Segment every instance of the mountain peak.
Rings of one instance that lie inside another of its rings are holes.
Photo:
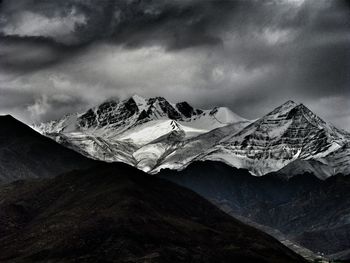
[[[267,114],[267,116],[275,116],[275,117],[284,115],[288,114],[291,110],[301,104],[299,104],[291,100],[289,100],[287,101],[281,105],[275,108],[274,110]]]
[[[311,124],[317,127],[331,131],[325,121],[323,120],[302,103],[297,103],[291,100],[290,100],[276,108],[271,112],[264,116],[263,119],[267,120],[276,124],[283,120],[289,120],[293,119],[298,122],[306,122]]]
[[[157,102],[155,101],[162,102],[168,102],[166,98],[165,100],[165,98],[160,96],[155,96],[157,97],[152,97],[147,100],[151,103]]]
[[[292,100],[289,100],[287,101],[278,107],[278,108],[288,110],[292,109],[298,106],[299,104],[300,106],[300,103],[296,103],[296,102]]]
[[[145,98],[137,94],[135,94],[130,97],[132,98],[136,101],[137,100],[145,100]]]
[[[297,103],[292,100],[289,100],[287,101],[283,104],[281,105],[294,105],[295,106],[299,104]]]
[[[132,99],[135,103],[140,111],[141,112],[146,109],[148,100],[145,98],[136,94],[133,95],[133,96],[129,98],[129,100]]]
[[[143,97],[136,94],[135,94],[129,98],[132,99],[133,99],[137,105],[142,104],[142,105],[146,104],[147,100],[147,99]]]

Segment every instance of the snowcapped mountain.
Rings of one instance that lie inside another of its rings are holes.
[[[84,113],[68,115],[59,120],[39,125],[37,128],[46,133],[72,132],[78,130],[87,132],[99,130],[103,136],[114,136],[122,133],[132,127],[154,120],[173,120],[184,125],[197,129],[201,133],[236,122],[246,120],[235,114],[227,108],[223,107],[216,107],[211,110],[207,110],[195,109],[186,102],[182,102],[175,104],[169,103],[164,97],[159,97],[146,99],[137,95],[135,95],[123,101],[109,100],[96,107],[90,109]]]
[[[350,173],[350,134],[338,129],[322,120],[302,104],[298,104],[292,101],[288,101],[261,118],[253,122],[247,120],[235,114],[227,108],[217,107],[211,110],[195,109],[186,102],[174,104],[161,97],[147,99],[136,95],[122,101],[109,100],[96,107],[90,109],[84,113],[68,115],[62,119],[39,125],[36,129],[64,145],[92,158],[109,162],[118,161],[124,162],[150,173],[156,173],[165,168],[181,170],[194,161],[212,160],[221,161],[238,168],[246,168],[253,174],[258,176],[281,170],[281,174],[287,173],[290,177],[294,173],[313,172],[323,179],[338,173]]]
[[[123,101],[109,100],[96,107],[90,109],[83,113],[68,115],[61,119],[38,125],[34,128],[58,142],[83,154],[99,160],[110,161],[120,161],[128,163],[148,172],[154,169],[163,158],[182,145],[184,141],[190,140],[215,129],[236,123],[250,123],[225,107],[217,107],[211,110],[195,109],[186,102],[182,102],[174,104],[161,97],[152,98],[148,99],[135,95]]]
[[[219,160],[239,168],[245,168],[255,175],[262,175],[271,172],[277,171],[288,165],[295,168],[288,170],[290,175],[297,170],[297,173],[308,171],[317,173],[322,179],[338,173],[347,173],[350,169],[350,162],[349,133],[342,131],[327,123],[317,116],[302,104],[298,104],[292,101],[288,101],[263,117],[234,134],[223,139],[206,154],[202,159]],[[302,163],[300,160],[306,160]]]

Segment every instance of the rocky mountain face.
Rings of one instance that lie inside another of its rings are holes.
[[[292,101],[287,102],[261,118],[253,122],[243,119],[226,108],[215,108],[211,110],[205,110],[195,109],[186,102],[173,104],[161,97],[146,99],[138,96],[134,96],[126,100],[119,102],[111,100],[81,114],[70,115],[60,120],[42,124],[36,128],[42,133],[71,148],[95,159],[107,161],[122,161],[149,173],[156,173],[165,168],[179,170],[183,169],[192,162],[200,160],[215,160],[224,162],[234,167],[247,169],[253,174],[258,176],[283,169],[288,176],[306,172],[311,172],[323,179],[338,173],[350,174],[350,134],[338,129],[322,120],[302,104],[298,104]]]
[[[334,258],[333,253],[343,257],[350,246],[350,176],[338,174],[325,180],[321,180],[313,175],[306,173],[287,179],[283,174],[270,174],[260,177],[252,176],[248,170],[233,168],[221,162],[206,161],[193,163],[182,171],[166,170],[162,171],[157,175],[191,189],[208,199],[225,211],[243,221],[258,223],[257,227],[265,231],[267,227],[280,231],[276,235],[271,231],[267,231],[286,244],[291,244],[292,249],[296,244],[301,247],[306,247],[315,253],[319,252]]]
[[[148,99],[135,95],[128,99],[121,101],[113,100],[107,101],[98,106],[87,111],[81,114],[75,114],[66,116],[60,120],[42,124],[36,127],[47,134],[65,132],[70,132],[79,130],[87,132],[93,130],[105,129],[103,135],[117,136],[132,127],[139,126],[144,123],[157,120],[173,120],[185,126],[189,126],[198,129],[197,133],[202,133],[234,122],[245,121],[245,120],[228,109],[223,107],[207,110],[195,109],[186,102],[176,103],[178,104],[169,103],[165,98],[157,97]]]
[[[306,262],[305,260],[270,236],[231,217],[192,191],[167,181],[148,175],[137,169],[121,163],[102,164],[90,169],[71,172],[51,179],[27,181],[19,181],[0,187],[0,262],[7,262],[170,262],[199,262],[203,263],[226,262]]]
[[[72,150],[66,148],[50,139],[43,136],[24,124],[20,122],[11,116],[7,115],[5,116],[0,116],[0,183],[5,183],[19,179],[36,178],[51,177],[74,169],[88,167],[94,163],[92,160],[88,159]]]
[[[121,161],[137,167],[145,171],[150,172],[158,167],[168,155],[184,145],[189,140],[218,128],[233,124],[242,127],[250,123],[225,107],[217,107],[211,110],[195,109],[186,102],[174,104],[160,97],[146,99],[136,95],[128,99],[121,101],[110,100],[81,114],[69,115],[60,120],[42,124],[34,128],[40,132],[54,139],[58,142],[85,155],[96,159],[110,162]],[[214,145],[217,141],[215,142],[201,148],[207,148]]]
[[[248,169],[253,175],[263,175],[270,172],[279,170],[283,168],[287,165],[295,161],[305,160],[305,166],[308,161],[313,161],[315,165],[302,168],[304,163],[298,162],[299,169],[298,173],[307,171],[313,172],[323,179],[338,173],[350,173],[350,162],[349,133],[342,131],[327,123],[310,111],[307,107],[302,104],[298,104],[292,101],[289,101],[278,107],[268,114],[234,134],[220,141],[220,143],[211,149],[202,159],[217,160],[223,161],[235,167]],[[289,175],[291,175],[292,169],[290,169]]]

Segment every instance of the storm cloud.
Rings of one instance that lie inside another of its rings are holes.
[[[136,0],[68,0],[64,1],[44,0],[2,0],[0,6],[0,113],[11,113],[29,123],[49,120],[70,112],[81,111],[110,97],[124,98],[136,93],[143,96],[163,96],[173,101],[187,101],[198,107],[209,108],[217,105],[230,107],[235,112],[247,118],[256,118],[287,100],[292,99],[304,103],[322,117],[340,127],[350,130],[350,8],[347,1],[327,0],[267,0],[263,1],[247,0],[226,1],[216,0],[178,0],[168,1]]]

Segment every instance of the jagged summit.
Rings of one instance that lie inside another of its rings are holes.
[[[215,118],[220,122],[226,124],[238,121],[245,121],[247,120],[234,113],[229,109],[225,107],[215,107],[210,110],[196,109],[187,102],[183,101],[175,104],[170,102],[165,98],[160,96],[147,98],[138,95],[134,95],[121,101],[112,99],[107,100],[98,106],[89,110],[87,115],[82,114],[82,118],[87,117],[94,112],[98,114],[109,113],[116,115],[119,108],[128,113],[126,116],[136,114],[140,114],[138,120],[143,120],[147,119],[150,120],[166,118],[179,121],[187,121],[207,115],[213,116]],[[105,123],[101,122],[103,126]],[[218,113],[221,116],[217,116]],[[112,116],[108,116],[109,119]],[[94,123],[96,126],[97,122]]]
[[[80,125],[89,127],[94,126],[104,126],[108,124],[115,124],[119,121],[121,121],[123,125],[127,119],[134,118],[134,122],[167,118],[175,120],[183,120],[192,117],[192,114],[187,114],[182,107],[181,110],[186,114],[184,114],[174,105],[170,103],[163,97],[159,97],[145,98],[138,95],[134,95],[119,102],[115,100],[108,100],[93,109],[91,109],[80,118],[84,121]],[[185,104],[181,103],[180,106]]]
[[[123,131],[136,125],[155,120],[168,119],[185,122],[196,122],[200,128],[212,129],[237,121],[246,120],[233,113],[228,108],[219,108],[220,111],[216,108],[209,110],[196,109],[186,102],[182,102],[174,104],[168,101],[163,97],[159,97],[145,98],[138,95],[135,95],[120,101],[116,99],[109,99],[97,106],[90,109],[83,113],[77,114],[72,114],[65,117],[60,120],[54,121],[41,125],[37,128],[47,134],[51,133],[64,132],[68,127],[69,131],[75,130],[71,125],[75,125],[75,129],[81,129],[85,130],[92,129],[100,129],[104,127],[112,127],[116,130]],[[228,117],[224,118],[216,116],[217,112]],[[202,127],[208,125],[215,125],[212,127]]]

